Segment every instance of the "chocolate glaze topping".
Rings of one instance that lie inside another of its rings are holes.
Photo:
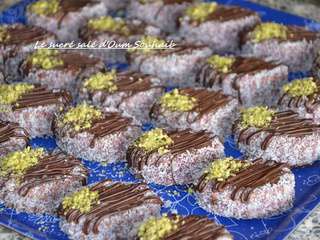
[[[320,125],[313,123],[312,119],[308,119],[300,118],[296,112],[290,110],[288,111],[276,112],[269,126],[261,129],[247,128],[240,130],[238,138],[238,143],[249,144],[253,136],[262,132],[267,133],[267,134],[261,144],[261,149],[266,150],[270,142],[274,136],[280,136],[284,135],[290,137],[301,137],[311,135],[316,132],[320,131]],[[236,122],[236,126],[237,124],[240,122]]]
[[[215,111],[229,103],[231,99],[220,91],[209,91],[205,89],[200,89],[186,88],[181,90],[181,94],[185,94],[191,97],[194,97],[197,101],[195,108],[192,110],[199,113],[197,119],[201,118],[204,115]]]
[[[306,30],[305,28],[299,27],[289,26],[288,29],[288,41],[301,41],[303,40],[312,41],[318,38],[319,37],[319,33],[314,32]]]
[[[111,36],[124,37],[128,40],[129,37],[130,39],[130,36],[139,35],[144,35],[146,30],[146,27],[151,25],[147,25],[146,23],[142,22],[138,24],[133,24],[129,22],[126,22],[126,26],[128,27],[129,31],[129,36],[125,35],[120,31],[114,32],[106,30],[102,31],[96,30],[86,26],[84,28],[80,29],[80,38],[86,41],[95,40],[99,35],[104,34],[108,34]]]
[[[164,89],[164,87],[159,85],[153,85],[152,80],[151,82],[152,77],[150,75],[146,75],[138,72],[133,72],[127,71],[129,72],[123,72],[117,73],[116,77],[115,82],[114,82],[118,89],[114,92],[116,93],[121,92],[125,92],[126,94],[119,103],[117,107],[120,107],[121,103],[137,93],[146,91],[157,88],[160,89]],[[103,104],[104,103],[107,97],[115,93],[111,93],[101,90],[96,90],[92,91],[88,88],[88,98],[93,101],[94,95],[95,93],[100,92],[101,96],[100,100]]]
[[[24,175],[22,181],[18,191],[21,196],[26,196],[29,191],[33,188],[45,183],[71,178],[82,182],[82,186],[86,184],[88,172],[86,168],[84,168],[79,160],[71,156],[67,156],[62,153],[55,154],[49,155],[41,159],[37,165],[29,169]]]
[[[16,138],[23,139],[27,143],[30,137],[26,130],[20,127],[19,126],[17,123],[6,122],[0,121],[0,143],[4,143],[11,140],[11,138]]]
[[[59,28],[60,28],[65,17],[71,12],[76,12],[87,6],[97,4],[95,3],[99,3],[95,0],[60,0],[60,8],[59,12],[55,14],[55,16],[58,20],[58,24]]]
[[[247,17],[252,15],[256,15],[256,13],[255,12],[244,8],[233,6],[231,7],[219,6],[216,11],[215,11],[205,20],[208,21],[221,21],[221,22],[239,19]]]
[[[93,67],[97,65],[100,61],[100,60],[96,58],[92,58],[83,54],[72,52],[61,52],[56,56],[59,58],[63,61],[64,64],[53,69],[58,69],[62,70],[65,69],[73,71],[79,71],[80,69],[80,73],[78,75],[78,76],[89,67]],[[30,61],[24,61],[24,62],[21,67],[22,72],[23,76],[27,76],[30,72],[33,67],[34,67]]]
[[[293,108],[291,107],[297,108],[301,106],[304,106],[307,112],[308,113],[312,113],[315,105],[316,105],[320,104],[320,87],[318,84],[318,90],[315,94],[308,96],[291,97],[288,93],[284,93],[280,98],[278,102],[278,105],[282,105],[286,103],[286,104],[288,108]]]
[[[264,185],[269,183],[276,184],[284,173],[284,168],[287,168],[286,164],[277,163],[272,161],[267,162],[261,159],[256,159],[251,165],[230,177],[226,180],[221,182],[215,181],[206,180],[207,174],[204,174],[200,179],[198,184],[196,187],[196,191],[202,192],[209,182],[213,183],[212,190],[213,192],[218,191],[220,192],[224,190],[228,187],[232,187],[233,190],[231,196],[231,200],[239,200],[242,202],[247,202],[250,198],[251,193],[257,188]]]
[[[39,85],[35,85],[35,88],[28,92],[22,95],[12,106],[13,110],[17,110],[24,109],[30,107],[34,107],[53,104],[57,104],[61,103],[65,105],[69,104],[70,103],[72,99],[69,93],[63,90],[60,91],[48,90],[44,87]]]
[[[180,93],[188,96],[193,97],[196,99],[196,103],[194,108],[190,111],[188,113],[187,120],[190,124],[198,120],[203,116],[206,114],[217,111],[220,108],[226,105],[231,101],[230,97],[225,95],[220,91],[209,91],[205,89],[204,89],[183,88],[185,89],[180,89]],[[161,106],[159,103],[155,103],[157,104],[154,104],[150,112],[150,117],[151,119],[156,117],[156,116],[160,114]],[[199,113],[196,117],[192,117],[194,116],[191,114],[195,112]]]
[[[190,130],[184,130],[182,131],[177,131],[169,133],[168,132],[168,136],[173,140],[173,144],[168,147],[169,152],[171,159],[171,167],[172,165],[172,161],[175,156],[184,152],[202,148],[206,147],[210,145],[214,137],[208,133],[204,131],[197,132],[193,132]],[[156,152],[157,150],[148,153],[143,150],[132,145],[128,149],[126,158],[129,166],[139,170],[142,170],[144,166],[150,165],[149,158],[152,154]],[[160,156],[154,164],[157,166],[161,165],[162,156]],[[169,156],[165,154],[164,156]]]
[[[313,41],[319,38],[319,33],[310,31],[302,27],[294,26],[287,26],[288,31],[287,38],[285,39],[277,39],[278,42],[285,42],[290,41],[288,42],[302,41],[304,40],[309,41]],[[255,29],[253,28],[247,32],[242,34],[241,37],[241,44],[245,44],[248,41],[250,41],[250,32]]]
[[[54,36],[46,31],[46,30],[39,27],[33,26],[27,26],[19,24],[18,25],[10,26],[6,28],[7,32],[9,36],[9,40],[8,41],[3,43],[5,45],[13,45],[17,44],[18,45],[22,45],[32,43],[36,41],[40,41],[44,40],[49,37]]]
[[[72,222],[78,224],[80,218],[85,218],[82,230],[85,235],[89,234],[91,232],[95,234],[99,234],[99,226],[105,217],[126,211],[141,206],[145,204],[155,204],[162,205],[161,199],[157,196],[149,189],[147,185],[143,183],[133,184],[114,183],[110,180],[106,180],[95,185],[90,188],[91,191],[98,191],[99,195],[99,203],[94,205],[88,213],[82,213],[78,210],[74,209],[64,211],[61,205],[59,211],[59,215],[65,217],[68,222]]]
[[[265,61],[261,59],[255,58],[250,58],[236,57],[234,64],[233,64],[229,73],[221,73],[216,71],[209,63],[205,63],[199,70],[196,77],[196,82],[199,82],[202,86],[210,88],[214,86],[222,87],[223,82],[227,76],[231,74],[236,74],[241,76],[233,78],[231,85],[238,93],[238,99],[240,103],[242,103],[241,94],[238,81],[243,75],[250,74],[254,74],[261,71],[274,69],[280,65],[274,63]]]
[[[187,239],[208,240],[214,240],[220,237],[225,236],[230,236],[230,234],[225,230],[223,226],[219,225],[205,217],[193,216],[189,216],[185,217],[180,217],[177,223],[177,228],[171,232],[162,239],[167,240],[174,240]],[[177,219],[175,215],[169,218],[176,220]]]
[[[125,129],[129,126],[134,126],[129,124],[133,121],[132,120],[131,118],[122,117],[119,113],[106,113],[104,117],[101,119],[94,121],[91,128],[87,131],[90,133],[94,135],[94,136],[90,144],[91,147],[94,147],[96,139],[104,137],[104,136],[112,134],[120,131]]]

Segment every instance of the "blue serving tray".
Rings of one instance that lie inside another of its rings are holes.
[[[320,202],[320,160],[310,166],[294,169],[296,184],[296,193],[294,207],[289,211],[278,216],[263,219],[245,220],[240,220],[222,217],[210,214],[205,211],[198,206],[193,195],[188,186],[172,186],[168,187],[152,184],[149,186],[164,200],[163,213],[169,212],[184,215],[194,214],[199,215],[206,216],[224,225],[233,235],[236,240],[249,240],[253,239],[266,240],[278,240],[286,238],[311,212]],[[48,239],[53,239],[66,240],[69,238],[59,229],[59,218],[48,215],[38,215],[22,213],[17,213],[12,209],[5,208],[0,202],[0,224],[33,239],[41,240]],[[238,5],[244,7],[254,10],[259,13],[263,20],[295,25],[304,26],[312,30],[316,30],[320,31],[320,24],[308,19],[303,18],[255,4],[248,1],[240,0],[217,0],[217,3]],[[93,162],[83,160],[83,162],[90,171],[89,183],[93,183],[108,178],[118,181],[128,181],[133,182],[138,181],[134,177],[128,170],[125,162],[110,164],[106,166]],[[0,23],[13,23],[18,22],[25,23],[24,9],[30,3],[36,0],[24,0],[18,4],[0,13]],[[51,152],[56,146],[54,138],[35,138],[30,141],[31,147],[43,147]],[[241,154],[235,147],[232,137],[228,137],[225,142],[225,155],[241,158]],[[291,79],[305,75],[300,73],[294,73],[290,75]],[[121,68],[126,67],[122,64],[109,66]],[[144,130],[149,130],[152,126],[148,124],[144,126]]]

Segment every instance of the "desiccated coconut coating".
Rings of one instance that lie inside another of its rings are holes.
[[[257,107],[244,110],[239,118],[235,123],[233,131],[239,148],[246,155],[250,158],[262,158],[268,160],[273,160],[279,162],[286,163],[292,166],[300,166],[310,164],[319,159],[320,151],[320,125],[313,122],[313,120],[299,117],[299,114],[291,110],[277,112],[271,109],[264,107]]]
[[[219,5],[215,2],[203,3],[196,2],[195,4],[187,8],[180,19],[179,35],[184,38],[185,41],[194,44],[204,44],[209,46],[214,52],[223,53],[234,53],[239,51],[239,46],[240,36],[242,32],[251,28],[261,22],[259,15],[256,12],[246,9],[240,7]]]
[[[48,86],[49,89],[67,89],[74,97],[77,96],[80,82],[85,78],[97,71],[101,71],[105,69],[104,63],[100,60],[84,54],[76,52],[69,52],[54,50],[46,50],[40,49],[29,55],[21,66],[21,70],[23,73],[23,78],[25,82],[39,84]]]
[[[95,56],[101,59],[110,63],[126,62],[127,49],[131,46],[135,46],[136,41],[145,35],[158,36],[165,37],[165,34],[158,28],[152,25],[148,25],[142,21],[134,19],[132,20],[125,20],[118,17],[105,16],[103,17],[89,19],[85,26],[81,29],[80,33],[80,37],[82,41],[89,42],[93,42],[103,47],[109,49],[89,49],[85,52]]]
[[[124,160],[127,148],[131,142],[141,134],[141,128],[139,125],[133,124],[132,119],[127,117],[122,117],[119,113],[109,112],[104,113],[95,107],[85,104],[81,104],[76,107],[68,109],[65,112],[58,115],[53,124],[53,131],[55,134],[58,146],[65,151],[74,156],[88,160],[103,162],[112,162]]]
[[[29,4],[26,10],[26,15],[28,24],[42,27],[56,34],[59,40],[65,42],[70,41],[74,41],[78,40],[79,29],[82,27],[89,18],[104,16],[107,14],[108,10],[105,5],[101,2],[93,0],[41,0],[36,2]]]
[[[124,115],[132,117],[138,122],[147,122],[150,120],[149,115],[149,111],[154,103],[164,92],[164,88],[161,84],[161,81],[155,77],[137,72],[120,72],[118,73],[114,72],[99,72],[86,79],[81,88],[79,96],[80,100],[89,100],[93,104],[100,107],[105,111],[114,111],[122,113]]]
[[[221,90],[226,94],[231,95],[238,99],[241,104],[247,107],[262,104],[270,106],[277,104],[281,87],[287,82],[288,74],[288,68],[284,65],[280,65],[273,62],[268,62],[260,59],[229,56],[225,57],[217,55],[214,55],[199,64],[201,65],[195,81],[201,85],[201,86],[216,90]]]
[[[145,240],[149,239],[158,240],[169,240],[192,239],[199,239],[222,240],[232,240],[233,238],[231,234],[221,225],[216,224],[215,222],[205,217],[194,216],[194,215],[184,217],[177,215],[167,216],[165,215],[160,218],[150,218],[139,227],[138,235],[137,240]]]
[[[284,164],[258,159],[251,162],[247,161],[238,160],[230,158],[218,160],[216,159],[200,179],[196,188],[196,196],[201,207],[210,212],[227,217],[232,217],[242,219],[263,218],[277,215],[287,210],[292,207],[295,193],[295,181],[293,173]]]
[[[70,239],[93,240],[97,240],[108,239],[112,240],[119,239],[133,239],[137,234],[139,224],[151,217],[158,217],[160,214],[160,210],[162,203],[161,199],[152,192],[145,183],[134,184],[113,182],[109,180],[104,181],[85,188],[65,198],[60,207],[59,215],[63,218],[60,224],[61,229],[68,234]]]
[[[34,26],[30,26],[19,24],[12,24],[10,25],[0,25],[0,75],[2,74],[5,81],[10,82],[18,80],[21,80],[21,75],[19,71],[20,64],[26,57],[30,52],[34,51],[34,47],[37,41],[44,42],[55,42],[55,35],[51,33],[40,27]]]
[[[238,105],[238,101],[230,96],[227,96],[218,91],[212,91],[204,89],[186,88],[185,89],[175,90],[171,93],[167,93],[158,101],[154,105],[150,113],[151,118],[157,126],[172,130],[179,129],[185,129],[189,128],[196,131],[205,130],[210,132],[218,136],[222,139],[231,133],[232,122],[234,121],[237,115]]]
[[[320,42],[319,33],[309,31],[302,27],[290,26],[286,26],[274,23],[263,23],[258,25],[252,30],[244,34],[242,41],[242,55],[251,56],[274,61],[288,66],[290,72],[301,71],[309,71],[311,68],[316,56],[316,54],[320,46]]]
[[[278,105],[279,109],[284,110],[292,110],[298,113],[300,117],[309,118],[313,119],[314,123],[320,123],[320,88],[319,81],[314,78],[305,78],[303,79],[297,79],[292,82],[287,84],[283,86],[282,90],[282,94],[278,101]]]
[[[127,159],[129,167],[131,167],[135,173],[142,176],[147,183],[153,182],[162,185],[185,184],[192,183],[196,180],[211,161],[224,155],[224,148],[219,139],[211,134],[204,131],[196,132],[190,130],[186,130],[173,132],[166,132],[160,129],[155,129],[143,135],[134,142],[127,150]],[[167,136],[168,141],[163,144],[156,144],[160,141]],[[153,142],[155,146],[152,149],[144,147],[152,145]],[[146,137],[145,135],[149,136],[143,141],[140,140]]]
[[[159,77],[162,81],[163,85],[174,86],[194,86],[195,76],[199,69],[197,62],[202,59],[208,57],[212,54],[212,50],[206,46],[203,45],[179,44],[172,42],[177,45],[172,45],[172,48],[162,49],[133,49],[128,52],[128,61],[130,64],[130,68],[135,71],[139,71],[143,73],[153,75]],[[170,47],[170,43],[158,38],[148,36],[140,40],[148,47],[152,48],[153,44],[156,47],[160,48],[166,44]]]
[[[15,84],[6,84],[0,85],[0,119],[4,121],[14,122],[17,123],[29,133],[31,137],[34,137],[46,135],[52,135],[51,126],[54,115],[60,111],[61,109],[70,104],[72,98],[69,93],[63,90],[49,90],[37,84],[19,83]]]
[[[0,121],[0,157],[7,155],[10,152],[14,151],[21,150],[26,147],[30,137],[26,130],[18,126],[20,125],[16,123],[6,122]]]
[[[140,0],[136,1],[134,0],[130,0],[127,10],[127,17],[130,19],[134,19],[136,18],[159,27],[164,31],[169,32],[175,32],[178,27],[178,19],[181,15],[184,10],[189,6],[190,6],[193,0],[146,0],[148,1]]]
[[[43,213],[54,214],[62,199],[65,195],[75,190],[85,184],[88,173],[80,161],[72,157],[59,152],[50,154],[45,153],[43,149],[34,149],[27,148],[21,151],[13,152],[0,159],[0,186],[1,184],[0,198],[7,207],[14,208],[18,211],[37,213]]]
[[[312,71],[314,76],[318,79],[320,79],[320,50],[317,54],[317,56],[313,64],[313,66]]]

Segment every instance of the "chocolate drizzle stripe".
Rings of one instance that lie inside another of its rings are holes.
[[[199,149],[210,145],[214,137],[204,131],[198,132],[193,132],[189,130],[180,131],[168,133],[169,137],[173,140],[173,144],[168,147],[169,153],[167,153],[171,155],[171,165],[172,167],[172,162],[175,156],[184,152],[188,150],[191,151],[195,149]],[[151,155],[157,151],[157,150],[148,153],[141,149],[131,145],[128,150],[126,158],[130,167],[140,170],[142,170],[144,166],[148,166],[150,164],[148,160]],[[162,156],[160,155],[154,164],[157,166],[161,163],[162,157],[168,156],[166,153]]]
[[[94,136],[90,144],[91,147],[94,147],[96,139],[118,132],[127,128],[130,126],[134,126],[138,127],[136,125],[132,125],[132,119],[130,118],[123,117],[117,113],[107,113],[103,118],[98,120],[94,121],[93,126],[87,131],[90,133],[94,135]]]
[[[17,138],[22,139],[26,142],[28,141],[30,137],[28,133],[23,128],[19,127],[19,125],[15,123],[3,122],[0,121],[0,143],[4,143],[8,141],[10,141],[11,138]]]
[[[35,166],[29,169],[23,176],[22,183],[19,188],[18,193],[22,196],[26,196],[29,191],[33,188],[45,183],[51,182],[63,179],[72,178],[81,181],[84,186],[86,183],[88,172],[82,165],[80,161],[71,156],[67,156],[61,153],[56,154],[47,156],[41,159],[39,163]],[[74,173],[75,168],[79,168],[78,173]]]
[[[58,26],[59,30],[62,26],[62,23],[65,18],[70,12],[74,12],[78,11],[87,6],[93,5],[99,2],[95,1],[96,0],[61,0],[60,3],[60,7],[58,12],[54,15],[58,21]]]
[[[246,128],[242,129],[239,133],[238,139],[238,143],[244,143],[248,145],[253,136],[257,134],[262,132],[266,132],[267,134],[261,144],[261,149],[266,150],[270,142],[274,136],[279,136],[284,135],[290,137],[301,137],[305,136],[310,135],[320,130],[320,125],[313,123],[311,119],[300,118],[296,112],[290,111],[285,111],[276,113],[271,122],[269,126],[264,128],[255,130],[251,132],[246,133],[253,128]]]
[[[226,236],[229,235],[225,230],[223,226],[219,225],[208,219],[203,217],[191,216],[183,217],[178,220],[177,225],[177,229],[171,232],[163,238],[166,240],[194,239],[209,240],[217,239],[222,236]],[[171,218],[176,219],[176,216]]]
[[[40,41],[52,36],[54,36],[45,30],[41,28],[35,26],[15,25],[16,26],[8,27],[7,30],[9,36],[9,40],[3,43],[5,45],[15,45],[15,44],[19,45],[24,44],[28,44],[36,41]]]
[[[216,111],[223,106],[224,106],[229,103],[231,99],[227,96],[221,93],[221,91],[210,91],[203,89],[198,89],[187,88],[180,90],[181,94],[185,94],[196,99],[196,105],[193,110],[200,114],[196,117],[194,121],[198,120],[199,119],[204,115]],[[192,110],[189,114],[188,119],[190,119],[190,115],[192,112]]]
[[[284,105],[286,102],[286,106],[289,108],[294,108],[292,107],[299,108],[300,106],[304,106],[305,110],[306,108],[307,113],[312,113],[315,106],[316,105],[320,104],[320,87],[317,83],[317,90],[315,94],[308,96],[291,97],[288,93],[284,93],[279,99],[278,101],[278,105]]]
[[[264,185],[269,183],[276,184],[284,173],[284,169],[288,165],[269,161],[270,162],[266,162],[261,159],[257,159],[248,167],[240,171],[226,180],[221,182],[207,180],[206,177],[207,175],[205,174],[201,177],[198,184],[196,188],[198,191],[202,192],[208,183],[211,182],[213,183],[213,187],[212,191],[222,191],[229,186],[233,189],[230,197],[233,200],[240,200],[241,202],[245,202],[249,201],[251,193],[257,188]]]
[[[98,228],[104,218],[112,214],[118,213],[132,209],[140,206],[144,204],[157,204],[162,205],[162,201],[149,189],[147,185],[142,183],[136,184],[126,184],[116,183],[112,184],[108,179],[106,182],[102,182],[90,188],[93,191],[98,191],[99,195],[99,203],[93,206],[91,210],[87,213],[83,214],[77,210],[68,210],[65,212],[60,209],[59,215],[65,215],[67,222],[73,222],[78,223],[80,218],[83,217],[85,218],[82,230],[84,234],[88,234],[91,230],[94,234],[98,234],[99,232]],[[109,186],[105,186],[104,183],[109,184]]]
[[[30,107],[39,106],[62,103],[62,104],[66,105],[70,103],[72,98],[71,97],[68,92],[64,91],[61,91],[55,92],[51,90],[46,90],[46,88],[39,86],[35,86],[35,88],[29,92],[26,93],[21,96],[13,105],[13,109],[15,110],[22,109]]]
[[[206,18],[204,22],[212,21],[226,22],[227,21],[236,20],[251,16],[257,15],[255,12],[244,8],[234,6],[228,7],[222,6],[220,5],[215,11]],[[192,24],[195,25],[199,25],[203,23],[203,22],[195,22],[191,21]]]
[[[241,104],[242,102],[241,94],[238,80],[247,74],[254,74],[261,71],[274,69],[280,65],[255,58],[250,58],[236,57],[235,61],[231,67],[230,72],[226,73],[221,73],[217,71],[208,63],[203,64],[200,68],[196,76],[196,82],[199,82],[202,86],[211,88],[215,86],[222,88],[222,85],[226,78],[232,74],[236,74],[240,76],[233,77],[231,85],[234,90],[238,92],[238,99]]]

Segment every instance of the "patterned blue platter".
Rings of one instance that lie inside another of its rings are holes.
[[[294,206],[291,210],[278,216],[264,219],[246,220],[239,220],[221,217],[208,213],[199,207],[195,200],[193,195],[188,186],[172,186],[168,187],[150,184],[150,187],[164,200],[163,213],[170,212],[185,215],[193,214],[206,216],[226,226],[229,231],[233,234],[236,240],[248,240],[252,239],[267,240],[277,240],[284,239],[320,203],[320,161],[310,166],[293,170],[296,181],[296,194]],[[67,236],[59,229],[59,219],[53,216],[45,215],[37,215],[21,213],[17,213],[12,209],[5,208],[0,202],[0,224],[31,238],[40,240],[51,239],[68,240]],[[264,21],[273,21],[285,24],[292,24],[306,27],[312,30],[320,30],[320,24],[309,20],[286,13],[261,6],[248,1],[238,0],[217,0],[218,3],[238,5],[244,7],[254,10],[259,13]],[[93,183],[108,178],[118,181],[128,181],[133,182],[137,181],[127,168],[125,162],[114,164],[104,165],[84,160],[83,162],[90,171],[89,183]],[[23,0],[22,2],[0,13],[0,23],[11,23],[20,22],[25,23],[24,9],[27,4],[36,0]],[[56,146],[54,138],[37,138],[30,141],[31,147],[43,147],[51,152]],[[225,155],[241,158],[241,153],[236,149],[232,138],[230,136],[225,143]],[[293,73],[290,78],[300,77],[302,73]],[[146,125],[145,130],[151,127]],[[124,66],[120,64],[120,69]]]

